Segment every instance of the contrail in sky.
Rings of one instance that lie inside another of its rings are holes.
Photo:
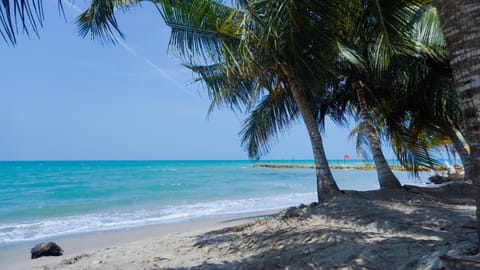
[[[119,45],[131,54],[142,59],[144,62],[164,78],[170,82],[178,88],[182,89],[185,92],[191,95],[195,95],[191,92],[186,90],[184,85],[181,84],[175,80],[166,72],[160,67],[156,64],[154,63],[146,57],[142,55],[132,48],[125,42],[122,40],[116,39]],[[84,11],[70,1],[65,1],[66,4],[70,7],[76,11],[80,13]]]
[[[133,55],[139,57],[149,66],[156,71],[163,77],[169,81],[173,84],[178,88],[184,89],[186,87],[175,80],[166,72],[161,68],[146,57],[140,54],[129,46],[125,42],[121,40],[117,40],[118,44],[122,46],[122,47]],[[187,92],[191,94],[193,94],[191,92],[184,90]]]

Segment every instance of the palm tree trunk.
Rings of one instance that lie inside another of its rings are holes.
[[[367,130],[367,135],[374,162],[376,167],[379,184],[381,189],[390,188],[400,188],[401,184],[390,168],[386,160],[382,151],[379,137],[373,123],[373,120],[368,110],[368,107],[366,99],[366,92],[365,85],[360,81],[356,88],[357,99],[358,99],[360,110],[360,114]]]
[[[455,130],[450,126],[445,128],[445,133],[452,141],[453,145],[455,149],[459,155],[463,165],[465,173],[464,178],[465,176],[465,180],[472,180],[473,175],[472,174],[472,162],[470,158],[470,155],[465,148],[465,146],[458,136]]]
[[[480,241],[480,63],[480,1],[476,0],[435,0],[434,3],[438,10],[441,23],[446,38],[449,54],[449,58],[453,71],[455,86],[460,100],[460,104],[463,114],[463,123],[462,132],[471,151],[470,156],[472,163],[471,175],[475,193],[477,226],[477,236]]]
[[[288,83],[293,97],[298,106],[308,131],[312,146],[314,157],[317,185],[317,192],[318,202],[331,200],[335,195],[339,194],[339,189],[334,179],[328,164],[323,146],[322,138],[318,128],[318,124],[314,109],[308,100],[303,90],[296,83],[292,77],[288,77]]]

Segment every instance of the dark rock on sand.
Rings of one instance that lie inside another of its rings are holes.
[[[447,177],[436,175],[429,177],[429,181],[435,184],[439,184],[444,183],[448,181],[448,177]]]
[[[448,182],[459,182],[464,181],[464,176],[462,175],[453,174],[446,176],[442,176],[436,175],[429,177],[429,181],[435,184],[440,184]]]
[[[31,259],[35,259],[44,256],[59,256],[63,255],[63,250],[54,242],[49,242],[47,243],[42,243],[38,244],[31,249]]]

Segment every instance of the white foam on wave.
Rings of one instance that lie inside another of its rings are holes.
[[[297,193],[287,195],[250,198],[234,200],[223,200],[166,206],[162,208],[154,209],[140,209],[129,211],[115,211],[82,215],[76,215],[52,218],[21,223],[12,223],[0,224],[0,246],[16,243],[43,239],[74,234],[108,230],[123,229],[165,223],[172,223],[196,219],[212,217],[232,214],[236,214],[284,208],[302,203],[310,203],[316,199],[316,193]]]

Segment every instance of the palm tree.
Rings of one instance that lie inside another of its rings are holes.
[[[480,68],[478,64],[480,60],[480,1],[447,0],[433,0],[434,4],[437,8],[444,33],[446,38],[449,55],[449,59],[453,70],[455,87],[459,96],[463,117],[462,131],[470,148],[470,158],[472,161],[471,175],[475,190],[477,229],[478,240],[480,237],[480,78],[479,80]]]
[[[374,122],[374,115],[372,114],[371,105],[372,101],[367,101],[369,91],[361,79],[352,83],[352,88],[354,89],[356,96],[355,102],[358,105],[356,111],[359,111],[360,118],[362,119],[362,129],[367,140],[376,167],[379,184],[381,189],[388,188],[398,188],[402,186],[399,181],[390,168],[382,151],[380,137]]]
[[[273,1],[269,3],[240,1],[235,7],[223,5],[216,1],[160,1],[150,0],[158,5],[166,21],[172,28],[171,48],[178,49],[181,55],[190,61],[191,57],[208,59],[213,61],[208,68],[222,63],[230,82],[240,77],[231,76],[236,69],[241,78],[248,81],[250,88],[232,89],[209,89],[211,93],[216,91],[217,100],[213,100],[212,104],[230,99],[232,93],[219,92],[216,90],[247,90],[233,95],[249,97],[249,100],[242,100],[243,105],[251,108],[256,100],[260,99],[265,91],[271,92],[275,89],[286,92],[295,102],[307,128],[312,144],[316,168],[318,196],[322,200],[328,200],[339,192],[327,163],[319,130],[320,111],[314,96],[320,96],[322,85],[318,77],[327,75],[325,68],[326,51],[319,48],[332,47],[335,43],[332,33],[342,31],[341,26],[338,22],[338,14],[344,11],[340,1],[334,1],[327,5],[323,3],[290,3],[286,1]],[[93,38],[99,38],[105,42],[116,42],[115,34],[123,35],[119,30],[115,15],[115,8],[128,8],[141,0],[115,0],[109,1],[93,0],[90,6],[78,19],[79,33],[84,36],[90,33]],[[0,33],[5,41],[15,44],[18,25],[26,32],[31,29],[36,33],[43,20],[42,0],[3,1],[0,5],[0,18],[3,23]],[[263,69],[271,71],[274,79],[266,79],[267,72]],[[190,62],[191,67],[198,67],[198,63]],[[218,19],[223,20],[223,24],[218,28]],[[219,94],[225,96],[218,99]]]
[[[306,46],[301,49],[309,49],[300,55],[298,50],[293,50],[294,53],[289,55],[279,49],[293,48],[285,45],[297,45],[293,43],[275,43],[279,41],[293,41],[293,38],[299,38],[306,45],[305,38],[304,34],[318,36],[312,32],[302,31],[317,25],[316,31],[328,30],[324,34],[338,33],[339,21],[349,17],[342,16],[338,17],[338,12],[348,10],[347,3],[340,3],[329,1],[329,3],[307,1],[293,4],[282,1],[268,5],[264,5],[265,10],[258,6],[256,1],[238,1],[244,4],[248,12],[244,13],[251,24],[249,30],[263,30],[264,39],[260,38],[254,42],[260,41],[273,47],[265,51],[277,53],[282,61],[276,62],[283,75],[282,80],[284,88],[289,90],[296,102],[307,125],[311,139],[313,144],[321,143],[321,137],[314,131],[319,129],[317,119],[308,117],[316,112],[313,105],[308,106],[305,91],[311,89],[301,80],[302,74],[295,74],[293,67],[306,68],[304,61],[291,61],[292,57],[305,56],[304,53],[314,54],[311,49],[320,49],[315,46]],[[473,181],[475,188],[477,212],[477,221],[480,221],[480,80],[478,79],[480,71],[480,34],[480,2],[476,1],[454,0],[432,0],[438,9],[446,39],[451,63],[454,73],[455,87],[458,93],[463,114],[463,132],[471,151]],[[0,30],[0,34],[5,42],[15,44],[19,27],[27,34],[31,31],[38,34],[38,28],[43,22],[42,0],[8,0],[0,2],[0,19],[2,23]],[[80,27],[85,35],[89,31],[95,34],[101,33],[110,35],[100,35],[109,40],[114,40],[112,33],[119,30],[114,15],[114,8],[134,4],[141,1],[129,0],[106,1],[98,0],[93,0],[90,9],[84,13],[80,20]],[[400,23],[379,21],[381,28],[404,26],[409,21],[409,17],[397,16],[396,21]],[[401,0],[389,2],[388,6],[404,5],[404,10],[408,10],[412,2],[430,3],[430,1]],[[391,46],[386,46],[376,52],[380,60],[390,53],[396,49]],[[273,18],[277,22],[285,22],[291,29],[269,27],[266,22],[271,23]],[[387,44],[390,39],[388,35],[379,35],[378,44]],[[308,13],[302,12],[301,6],[316,6]],[[269,12],[274,16],[263,16],[268,13],[267,8],[278,8],[273,12]],[[333,23],[325,29],[318,21]],[[301,24],[301,19],[309,18],[310,25]],[[383,64],[389,61],[378,61],[377,66],[381,69]],[[328,9],[331,13],[316,13],[315,7],[322,12]],[[356,1],[344,1],[354,6],[358,6]],[[314,152],[322,153],[320,148],[314,146]],[[379,5],[380,1],[370,1],[375,5]],[[243,40],[244,44],[250,44],[251,40]],[[480,226],[476,227],[480,240]],[[301,15],[301,18],[290,17],[290,15]],[[277,31],[281,29],[288,30],[284,33]],[[317,128],[313,129],[313,122]],[[287,38],[283,40],[278,37]]]
[[[387,74],[383,79],[370,84],[370,94],[376,102],[370,102],[369,112],[375,120],[376,131],[393,144],[393,149],[401,163],[409,168],[417,169],[419,165],[428,165],[440,162],[427,152],[429,147],[425,147],[421,134],[427,131],[437,136],[449,137],[449,141],[454,145],[461,158],[464,165],[466,178],[470,179],[469,155],[458,131],[458,125],[460,118],[460,112],[457,95],[452,86],[452,76],[450,66],[445,59],[439,60],[433,57],[422,55],[393,61]],[[364,121],[351,132],[357,137],[357,149],[364,150],[360,146],[364,145],[368,134]],[[356,92],[348,89],[350,77],[346,82],[344,91]],[[361,78],[369,78],[368,74],[363,74]],[[356,101],[354,96],[352,102]]]
[[[187,66],[199,75],[199,80],[204,83],[212,100],[211,108],[224,105],[245,112],[251,112],[242,131],[243,141],[252,157],[257,157],[268,149],[268,141],[300,116],[303,118],[311,141],[315,162],[318,196],[319,200],[328,200],[339,192],[327,162],[319,128],[327,110],[321,101],[328,91],[328,85],[336,75],[331,72],[337,45],[337,36],[345,31],[344,24],[339,22],[338,18],[351,17],[343,13],[349,10],[343,7],[343,1],[330,1],[328,5],[322,2],[260,1],[240,1],[239,5],[226,6],[216,1],[198,0],[194,1],[160,1],[158,7],[165,21],[172,29],[170,48],[183,58]],[[117,29],[113,14],[113,6],[101,8],[102,2],[98,1],[79,17],[79,26],[82,34],[92,33],[94,37],[112,38],[113,29]],[[97,10],[108,10],[106,14]]]
[[[264,120],[268,116],[278,115],[279,111],[269,107],[277,101],[278,91],[285,91],[289,92],[305,122],[312,142],[317,168],[317,179],[331,173],[326,169],[321,169],[327,163],[322,161],[323,149],[315,147],[321,144],[321,137],[318,131],[318,118],[310,117],[319,113],[312,107],[317,106],[310,101],[316,98],[308,95],[307,90],[296,78],[309,77],[309,81],[315,82],[311,88],[316,88],[326,84],[319,82],[312,76],[308,77],[308,65],[303,64],[306,68],[307,73],[302,71],[298,77],[291,75],[299,69],[295,61],[289,62],[294,51],[287,48],[309,48],[312,44],[302,47],[302,37],[298,36],[300,42],[289,44],[275,36],[268,36],[272,33],[279,35],[293,31],[284,28],[288,26],[288,18],[300,17],[291,15],[290,6],[280,3],[276,4],[261,2],[261,6],[254,1],[247,5],[246,13],[250,15],[254,26],[248,29],[250,31],[254,30],[252,34],[244,32],[244,40],[248,40],[243,45],[245,49],[239,58],[233,57],[235,71],[226,72],[220,77],[229,75],[233,78],[231,74],[242,74],[251,73],[250,81],[257,82],[253,87],[259,89],[265,88],[269,93],[260,105],[246,121],[247,127],[243,129],[244,142],[248,142],[249,153],[255,155],[261,141],[265,143],[271,134],[265,130],[272,132],[277,132],[283,128],[283,124],[279,127],[272,124],[275,120],[266,121],[271,125],[267,128],[259,119]],[[414,49],[416,45],[408,35],[411,31],[409,23],[399,24],[399,17],[404,21],[406,16],[413,21],[418,15],[420,11],[424,12],[423,6],[415,2],[405,9],[403,5],[396,6],[393,11],[385,12],[390,16],[385,16],[383,8],[379,7],[375,1],[368,1],[372,9],[365,12],[367,25],[374,21],[373,26],[375,35],[367,56],[372,60],[371,72],[375,73],[373,77],[381,77],[381,73],[388,68],[391,57],[399,50],[407,50],[409,54],[419,53]],[[358,102],[362,105],[360,111],[365,121],[370,126],[369,138],[379,173],[379,179],[382,187],[400,187],[400,183],[391,171],[381,151],[380,142],[367,111],[366,93],[365,84],[359,79],[355,86]],[[164,10],[166,21],[174,28],[175,42],[181,39],[180,50],[185,56],[185,41],[179,34],[186,29],[185,18],[180,18],[180,24],[178,20],[179,14]],[[209,36],[208,42],[214,41],[218,37],[225,37],[225,32],[218,32],[218,27],[201,32],[197,29],[188,31],[188,34],[199,33],[204,37]],[[214,96],[224,101],[228,104],[235,104],[239,101],[229,96],[237,90],[216,89]],[[386,25],[387,19],[404,27],[401,31],[390,29]],[[204,72],[202,80],[209,80],[210,86],[218,87],[218,82],[212,82],[212,77]],[[271,17],[274,12],[268,12],[269,8],[275,10],[279,6],[286,10],[286,14],[278,13]],[[296,59],[308,59],[312,56],[302,52],[297,55]],[[259,77],[265,74],[277,79],[273,81]],[[208,70],[208,66],[198,67],[193,66],[193,70]],[[282,121],[295,118],[291,111]],[[252,106],[251,100],[256,100],[258,96],[248,98],[248,108]],[[230,55],[234,49],[230,46],[226,50]],[[227,61],[223,66],[226,70],[230,69]],[[320,195],[323,188],[319,183],[318,190]],[[258,136],[249,134],[254,131],[259,132]],[[260,81],[267,81],[267,84],[260,86]],[[283,21],[278,25],[278,14]],[[297,21],[293,21],[293,25],[302,25]],[[190,49],[196,47],[189,42]],[[364,30],[360,29],[359,33],[366,34]],[[281,48],[277,48],[278,44],[285,45]],[[241,88],[242,93],[250,92]],[[222,85],[232,86],[231,82]],[[249,25],[246,21],[242,21],[242,24]],[[336,74],[330,74],[335,80]],[[238,77],[233,80],[242,80]],[[217,72],[215,80],[219,77]],[[195,18],[200,17],[195,13]],[[216,68],[218,63],[213,63]],[[259,11],[254,9],[260,7]],[[406,36],[402,31],[407,32]],[[302,34],[309,34],[303,31]],[[268,44],[273,41],[273,45]],[[276,63],[273,67],[271,63]],[[322,179],[317,182],[322,183]],[[273,93],[277,95],[272,97]],[[258,95],[259,91],[254,94]],[[319,66],[324,67],[325,64]],[[325,198],[330,196],[322,196]]]
[[[437,61],[433,59],[427,59],[426,65],[419,64],[409,70],[413,72],[421,68],[426,75],[424,78],[414,79],[412,97],[404,96],[410,100],[404,103],[409,107],[405,109],[410,113],[410,121],[408,129],[414,134],[420,134],[424,130],[429,130],[442,136],[448,137],[462,161],[465,171],[465,179],[472,180],[472,172],[470,156],[468,152],[460,130],[459,124],[461,121],[461,112],[456,91],[453,87],[453,75],[449,64],[447,60]]]
[[[318,201],[328,200],[339,192],[327,162],[319,129],[319,123],[323,118],[321,102],[317,102],[328,91],[323,79],[333,75],[324,67],[333,59],[321,46],[329,46],[333,48],[337,45],[331,37],[332,30],[330,27],[340,29],[338,24],[326,23],[330,16],[319,17],[318,14],[334,14],[337,9],[331,10],[332,6],[318,5],[314,3],[292,3],[288,1],[254,2],[245,3],[244,8],[230,8],[211,1],[186,1],[181,4],[164,2],[159,6],[166,22],[172,29],[171,48],[176,49],[185,60],[190,62],[188,66],[199,75],[209,91],[213,106],[224,105],[235,107],[251,112],[242,131],[243,142],[247,146],[250,156],[256,157],[268,149],[268,140],[286,127],[300,115],[304,120],[311,142],[314,156],[317,180]],[[195,62],[199,59],[207,64],[201,65]],[[302,31],[297,31],[300,26]]]
[[[400,183],[391,170],[382,152],[380,139],[377,129],[374,125],[375,114],[380,112],[373,108],[381,106],[391,96],[384,96],[392,91],[398,81],[394,78],[389,78],[389,74],[399,72],[395,69],[402,69],[412,57],[417,59],[424,49],[430,54],[437,52],[429,47],[431,44],[424,42],[426,34],[420,35],[416,33],[425,30],[431,28],[431,20],[426,20],[429,10],[422,1],[399,1],[387,4],[367,0],[361,2],[363,8],[357,22],[356,27],[347,41],[347,45],[342,50],[344,80],[340,86],[341,91],[352,91],[351,102],[355,108],[354,113],[358,113],[362,121],[362,129],[368,142],[376,166],[379,183],[381,188],[400,188]],[[430,39],[433,35],[436,39],[441,38],[437,33],[427,32]]]
[[[452,145],[460,156],[465,169],[465,178],[470,180],[469,155],[466,146],[457,127],[459,116],[459,108],[456,93],[451,86],[450,72],[443,77],[436,71],[427,71],[428,75],[424,77],[413,76],[416,72],[411,70],[413,78],[408,80],[415,81],[416,86],[411,85],[406,93],[397,89],[398,83],[391,83],[389,93],[398,93],[385,100],[381,101],[382,105],[372,109],[375,113],[372,116],[377,131],[386,141],[391,143],[393,150],[402,164],[416,172],[420,165],[428,166],[441,163],[430,150],[436,151],[439,145]],[[366,156],[363,146],[368,145],[367,132],[364,121],[355,126],[349,135],[356,138],[357,151]],[[441,65],[441,70],[448,69],[449,65]],[[416,67],[422,66],[422,63],[414,63]],[[440,65],[433,65],[433,70]],[[438,144],[431,144],[434,140]]]
[[[398,188],[402,186],[399,181],[390,168],[382,151],[380,137],[375,126],[373,117],[375,117],[372,113],[372,106],[369,104],[375,103],[375,101],[368,101],[369,93],[369,87],[363,83],[363,79],[360,79],[351,83],[356,95],[356,101],[360,115],[369,145],[376,168],[379,183],[381,188]],[[351,77],[347,80],[353,79]]]

